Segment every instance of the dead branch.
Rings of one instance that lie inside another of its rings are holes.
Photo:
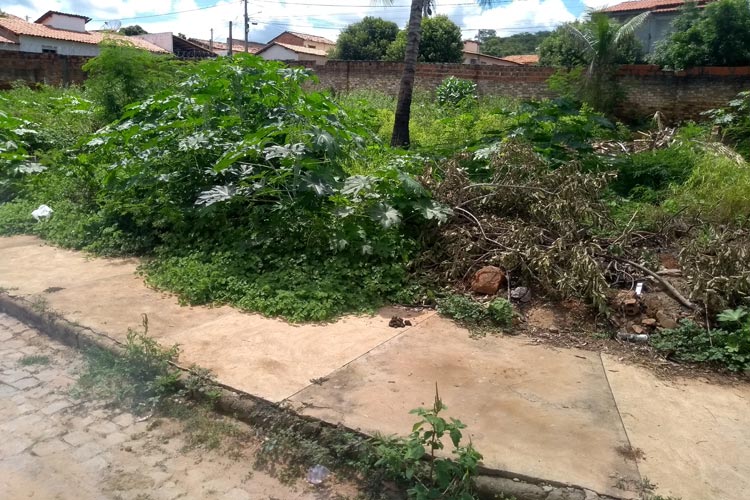
[[[666,288],[669,293],[680,303],[684,306],[692,310],[697,310],[697,306],[688,300],[667,281],[663,277],[641,265],[627,259],[610,255],[601,255],[602,258],[613,259],[619,261],[640,270],[655,279]]]
[[[463,190],[471,189],[479,187],[492,187],[506,189],[523,189],[540,191],[552,196],[556,195],[557,193],[538,186],[522,185],[507,184],[489,183],[476,183],[462,187]]]

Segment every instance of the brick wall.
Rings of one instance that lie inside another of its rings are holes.
[[[696,68],[686,71],[662,71],[657,66],[642,65],[620,67],[618,78],[624,97],[617,114],[626,119],[636,119],[652,115],[660,110],[669,121],[699,118],[702,111],[723,106],[739,92],[750,89],[750,67],[727,68],[719,67]],[[546,81],[554,72],[553,68],[530,66],[504,66],[445,64],[418,64],[415,86],[419,89],[431,91],[445,78],[451,75],[476,81],[479,93],[485,95],[499,95],[524,99],[555,96],[547,87]],[[345,92],[361,89],[377,90],[396,95],[398,91],[403,64],[377,61],[328,61],[325,65],[317,66],[312,63],[291,61],[290,64],[307,66],[315,72],[319,79],[319,88]],[[8,88],[13,81],[21,80],[31,83],[47,83],[53,85],[64,85],[83,82],[86,77],[80,67],[87,61],[85,57],[0,51],[0,88]]]
[[[45,83],[51,85],[65,85],[82,83],[85,79],[85,74],[80,67],[90,58],[79,56],[64,56],[55,54],[33,53],[9,51],[0,51],[0,88],[10,88],[12,83],[20,80],[31,84],[38,83]]]
[[[448,76],[454,76],[475,81],[481,94],[486,95],[502,95],[527,99],[532,98],[550,97],[554,95],[548,90],[545,82],[554,72],[553,68],[526,66],[499,66],[452,64],[418,64],[415,84],[417,89],[432,90]],[[328,61],[327,65],[315,67],[314,70],[320,80],[320,87],[341,92],[346,92],[358,89],[369,89],[382,91],[394,95],[398,93],[403,64],[399,63],[374,61]]]
[[[723,106],[740,92],[750,90],[750,67],[711,67],[695,68],[685,71],[662,71],[656,66],[644,65],[622,66],[617,77],[625,98],[616,113],[623,118],[630,119],[653,115],[657,111],[662,111],[669,121],[688,119],[699,119],[701,112]]]
[[[278,38],[274,39],[275,42],[287,44],[292,45],[303,45],[303,39],[288,32],[283,32]]]
[[[652,115],[661,110],[669,121],[699,118],[702,111],[723,106],[739,92],[750,89],[750,67],[728,68],[718,67],[696,68],[686,71],[662,71],[658,67],[649,65],[622,66],[617,74],[624,98],[617,112],[623,119],[636,119]],[[530,66],[503,66],[444,64],[418,64],[415,84],[418,89],[432,90],[445,78],[451,75],[476,82],[480,95],[499,95],[525,99],[555,96],[547,87],[546,81],[555,72],[553,68]],[[403,64],[375,61],[330,61],[324,66],[311,67],[320,79],[319,87],[340,92],[347,92],[358,89],[380,90],[394,95],[398,93]]]

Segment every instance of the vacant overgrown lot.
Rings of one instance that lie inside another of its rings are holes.
[[[740,372],[750,365],[750,325],[746,311],[750,289],[750,168],[747,163],[750,96],[743,94],[699,123],[685,123],[673,130],[657,121],[626,126],[572,99],[520,102],[499,98],[475,98],[471,85],[452,81],[434,94],[417,95],[412,111],[412,147],[407,151],[387,147],[396,102],[385,95],[364,92],[335,97],[308,89],[311,78],[305,70],[242,56],[179,66],[169,60],[149,60],[147,76],[135,86],[108,64],[92,63],[87,89],[17,88],[0,94],[0,234],[34,233],[56,244],[106,255],[143,255],[143,272],[151,285],[176,292],[186,303],[225,303],[294,321],[322,321],[350,312],[371,311],[386,302],[429,305],[460,304],[462,318],[491,318],[482,303],[458,300],[474,272],[486,264],[504,268],[512,284],[530,287],[536,296],[579,301],[602,317],[616,312],[616,293],[660,269],[659,255],[673,255],[686,279],[680,291],[690,317],[683,326],[652,335],[653,344],[678,360],[718,363]],[[113,59],[127,65],[127,47],[108,47],[97,60]],[[42,203],[52,208],[52,216],[37,223],[30,213]],[[691,320],[720,333],[700,340],[703,329]]]

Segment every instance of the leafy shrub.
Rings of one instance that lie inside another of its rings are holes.
[[[432,408],[420,408],[410,411],[421,419],[414,424],[412,433],[405,439],[381,439],[376,444],[375,454],[378,458],[374,466],[384,469],[390,478],[408,486],[409,498],[417,500],[439,499],[450,500],[468,500],[475,498],[473,480],[478,473],[478,466],[482,456],[471,444],[461,445],[462,431],[467,426],[459,420],[452,417],[449,422],[440,415],[446,408],[436,390],[435,400]],[[443,437],[449,437],[453,447],[453,459],[437,456],[436,452],[444,448]],[[429,461],[422,460],[428,454]]]
[[[431,200],[428,192],[412,177],[413,162],[405,157],[374,154],[364,146],[369,132],[362,124],[360,111],[349,113],[323,94],[303,90],[310,73],[243,55],[199,63],[185,82],[129,107],[120,120],[104,127],[86,141],[78,154],[40,176],[34,190],[11,207],[0,209],[1,232],[31,231],[68,246],[108,253],[152,254],[156,257],[143,268],[152,284],[178,291],[190,303],[230,303],[246,309],[296,320],[321,320],[350,311],[369,310],[400,290],[406,275],[406,265],[415,247],[414,238],[400,227],[402,219],[409,219],[410,231],[447,218],[451,211]],[[56,214],[45,224],[30,224],[28,211],[43,195]],[[377,160],[362,170],[370,157]]]
[[[454,294],[449,294],[445,297],[438,300],[438,311],[446,316],[459,322],[471,324],[479,324],[486,320],[489,315],[487,309],[481,304],[464,295]]]
[[[442,106],[455,106],[464,105],[476,102],[477,98],[476,91],[477,87],[475,82],[450,76],[442,81],[440,85],[436,88],[436,98],[438,103]]]
[[[457,321],[463,323],[470,325],[479,325],[489,323],[504,327],[512,324],[513,312],[511,304],[506,300],[502,298],[498,298],[494,299],[486,306],[463,295],[455,294],[448,294],[443,298],[438,300],[438,311],[444,315]]]
[[[719,128],[723,141],[734,147],[745,156],[746,159],[750,159],[750,91],[745,91],[739,93],[733,100],[729,101],[727,107],[707,111],[704,114],[711,119],[714,125]]]
[[[488,138],[500,140],[508,138],[517,138],[532,144],[535,150],[556,165],[575,159],[590,160],[598,164],[598,160],[592,154],[591,140],[596,139],[615,138],[617,132],[613,123],[587,105],[580,106],[571,99],[561,99],[524,102],[519,109],[508,114],[510,119],[503,130],[495,136],[488,135]]]
[[[108,122],[118,118],[127,105],[140,100],[176,82],[178,74],[178,63],[167,56],[156,55],[122,41],[106,40],[101,45],[100,54],[84,64],[83,69],[89,75],[85,85],[95,102],[99,105],[101,117]]]
[[[390,264],[374,262],[364,258],[359,263],[340,255],[323,258],[301,254],[255,255],[236,250],[217,248],[217,251],[198,251],[182,256],[164,256],[143,266],[149,284],[178,293],[183,301],[194,304],[215,303],[230,303],[242,309],[261,312],[270,316],[280,316],[292,321],[321,321],[350,312],[371,312],[389,298],[399,293],[406,278],[406,271],[398,261]]]
[[[510,326],[513,318],[513,312],[512,305],[506,299],[500,298],[495,298],[488,306],[488,311],[490,319],[497,325],[506,326]]]
[[[617,178],[612,184],[612,189],[620,195],[650,202],[657,202],[667,194],[666,190],[671,184],[681,185],[690,175],[699,156],[687,145],[680,144],[668,148],[634,153],[619,162],[618,174]]]
[[[0,204],[11,200],[20,193],[23,176],[41,172],[46,168],[36,162],[31,155],[36,138],[37,132],[29,121],[13,118],[0,110]]]
[[[725,310],[716,317],[722,328],[709,331],[689,320],[683,320],[678,328],[663,330],[651,337],[651,344],[658,350],[667,352],[680,361],[720,364],[733,371],[742,371],[750,369],[750,316],[744,307],[732,310]]]

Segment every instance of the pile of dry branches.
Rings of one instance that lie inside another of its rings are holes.
[[[463,165],[472,162],[468,154],[445,161],[437,175],[427,175],[422,179],[438,201],[452,207],[455,216],[441,227],[419,267],[427,269],[442,282],[454,284],[464,282],[480,267],[489,264],[503,267],[512,275],[554,297],[583,299],[600,312],[607,311],[612,285],[618,281],[634,284],[635,275],[654,274],[644,267],[635,263],[640,257],[638,248],[622,244],[634,237],[631,227],[617,230],[602,199],[603,192],[614,174],[583,172],[575,161],[554,170],[528,145],[512,141],[504,144],[488,161],[489,175],[485,175],[486,182],[473,182]]]

